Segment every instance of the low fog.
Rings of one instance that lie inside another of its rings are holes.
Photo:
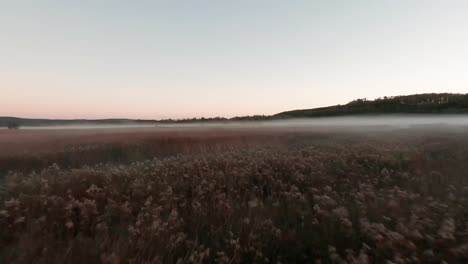
[[[219,126],[234,127],[295,127],[301,128],[328,127],[359,128],[383,127],[400,128],[425,127],[435,127],[439,128],[450,127],[468,127],[468,115],[367,115],[365,116],[328,117],[308,118],[302,118],[266,121],[246,121],[236,122],[214,123],[201,123],[179,124],[158,124],[157,127],[215,127]]]
[[[109,125],[92,125],[88,124],[76,125],[48,126],[24,126],[19,129],[34,130],[45,130],[80,129],[80,130],[95,129],[131,129],[140,128],[144,129],[159,128],[224,128],[324,128],[328,127],[333,128],[354,129],[387,129],[410,128],[435,128],[439,129],[456,128],[468,128],[468,115],[461,114],[453,115],[430,115],[425,114],[421,115],[374,115],[356,116],[334,117],[301,118],[277,120],[255,121],[237,121],[215,122],[181,123],[164,124],[160,123],[150,124],[137,124],[133,123]]]
[[[296,119],[276,121],[272,121],[270,125],[277,126],[297,126],[301,127],[303,126],[308,127],[319,126],[348,127],[383,126],[387,126],[399,128],[405,128],[418,126],[468,126],[468,115],[401,115],[369,116],[364,116],[329,117],[312,118]]]

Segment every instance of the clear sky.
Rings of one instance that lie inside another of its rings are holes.
[[[29,0],[0,0],[0,116],[42,117],[47,118],[99,118],[116,117],[139,118],[174,118],[272,114],[286,110],[317,107],[348,102],[353,99],[430,92],[449,92],[468,93],[468,1],[438,0],[322,0],[280,0],[225,0],[111,1],[87,0],[73,1]]]

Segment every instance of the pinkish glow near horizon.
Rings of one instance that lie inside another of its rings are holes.
[[[310,108],[344,103],[357,98],[374,98],[384,96],[439,92],[468,93],[468,1],[407,0],[311,1],[304,0],[292,1],[142,1],[25,1],[0,2],[0,90],[1,94],[0,115],[39,118],[144,118],[148,119],[253,115],[258,114],[272,114],[287,110]]]

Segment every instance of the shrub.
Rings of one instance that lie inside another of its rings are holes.
[[[20,128],[20,125],[18,123],[14,122],[9,122],[7,125],[8,129],[12,130],[16,130]]]

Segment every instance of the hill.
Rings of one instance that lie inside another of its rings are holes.
[[[396,96],[379,98],[375,100],[359,99],[350,102],[344,105],[339,105],[310,109],[288,111],[279,113],[273,116],[275,118],[292,118],[315,117],[353,115],[372,114],[395,114],[399,113],[424,114],[429,113],[433,114],[452,113],[468,113],[468,94],[433,93],[429,94],[419,94],[403,96]]]

